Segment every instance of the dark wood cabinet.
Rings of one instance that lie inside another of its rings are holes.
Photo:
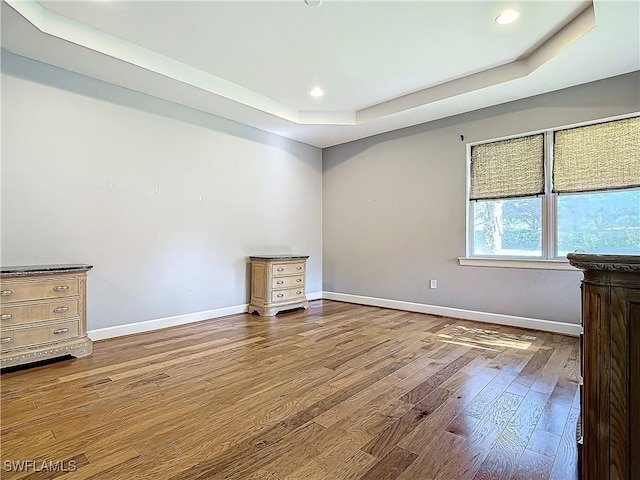
[[[581,480],[640,480],[640,256],[628,256],[569,254],[568,258],[571,264],[583,270],[584,276],[582,283],[582,367],[583,385],[581,391],[581,424],[582,442],[580,458]]]

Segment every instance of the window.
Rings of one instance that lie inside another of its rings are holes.
[[[473,251],[475,255],[487,256],[496,255],[516,257],[542,257],[542,198],[527,198],[478,201],[473,205],[474,211],[474,238]]]
[[[558,129],[512,138],[469,145],[469,162],[468,257],[549,260],[561,260],[570,252],[625,254],[640,254],[640,116],[626,118],[569,128]]]
[[[640,190],[598,192],[575,195],[561,195],[557,197],[557,243],[558,255],[564,257],[567,253],[579,251],[597,253],[624,254],[640,254]]]

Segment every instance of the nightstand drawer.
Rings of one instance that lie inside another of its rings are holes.
[[[57,279],[49,279],[36,282],[2,282],[0,285],[0,301],[4,304],[22,301],[75,296],[79,294],[79,283],[77,278],[61,278]]]
[[[9,326],[14,326],[51,320],[55,320],[69,318],[77,316],[79,311],[77,299],[63,299],[29,304],[25,305],[4,304],[0,306],[0,326],[4,327]]]
[[[296,287],[300,287],[304,286],[304,274],[299,276],[281,277],[272,278],[272,289],[276,289]]]
[[[2,329],[0,337],[0,348],[4,351],[16,348],[32,346],[60,341],[78,336],[79,332],[79,319],[75,318],[62,322],[57,322],[35,327]]]
[[[305,262],[300,262],[298,263],[283,263],[279,264],[277,263],[272,265],[272,276],[278,276],[300,274],[304,274],[305,266]]]
[[[305,292],[304,288],[292,288],[294,289],[281,290],[277,290],[273,291],[271,297],[271,301],[275,303],[278,302],[282,302],[294,300],[300,298],[305,298]]]

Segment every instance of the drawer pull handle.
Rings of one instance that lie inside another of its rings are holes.
[[[301,294],[302,292],[301,291],[297,291],[296,294]]]
[[[302,279],[297,279],[296,282],[298,282],[298,283],[302,282]]]
[[[283,294],[278,294],[277,297],[280,298],[284,296]]]
[[[276,283],[279,284],[279,285],[284,283],[285,282],[281,280]]]
[[[63,306],[65,307],[58,307],[53,310],[54,313],[67,313],[65,312],[69,311],[69,307]]]
[[[0,316],[0,320],[8,320],[12,318],[14,316],[11,314],[3,314],[1,315]]]
[[[281,267],[276,269],[278,270],[276,271],[280,272],[284,271],[284,268]]]
[[[9,296],[13,294],[13,291],[11,290],[3,290],[1,291],[0,292],[0,296]]]
[[[302,266],[298,266],[297,269],[298,270],[302,270]]]
[[[64,285],[60,286],[56,286],[52,289],[57,292],[63,291],[67,291],[69,288],[69,286],[68,285]]]
[[[2,344],[11,343],[13,339],[12,337],[2,337],[0,340],[0,344]]]
[[[62,334],[67,333],[69,332],[69,328],[61,328],[53,331],[54,334]]]

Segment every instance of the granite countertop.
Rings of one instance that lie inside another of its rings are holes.
[[[15,266],[4,266],[0,267],[0,275],[3,277],[38,274],[53,273],[59,273],[74,272],[87,271],[93,268],[93,265],[81,264],[49,264],[47,265],[37,265]]]
[[[280,254],[278,255],[257,255],[251,256],[248,258],[253,259],[278,260],[285,260],[306,259],[310,257],[307,255],[285,254]]]

